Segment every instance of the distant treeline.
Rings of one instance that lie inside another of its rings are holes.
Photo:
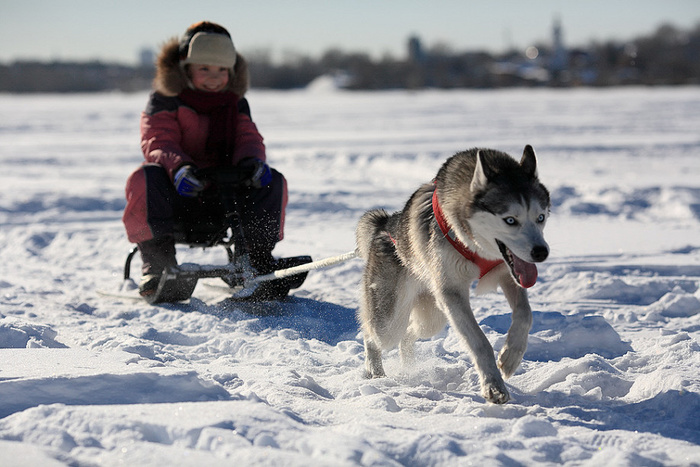
[[[456,52],[444,44],[423,50],[418,38],[410,38],[407,59],[396,59],[389,56],[377,60],[364,53],[350,53],[339,50],[329,50],[318,59],[296,54],[276,64],[265,51],[246,54],[250,65],[252,85],[258,88],[285,89],[303,88],[320,76],[332,77],[339,87],[358,90],[441,88],[490,88],[514,86],[572,86],[661,85],[700,84],[700,24],[690,30],[682,30],[670,25],[663,25],[650,35],[623,42],[592,43],[587,46],[559,50],[548,44],[537,44],[526,51],[512,51],[498,55],[482,52]],[[82,63],[57,62],[49,63],[20,61],[0,66],[0,92],[28,93],[35,92],[88,92],[113,90],[134,91],[149,89],[154,71],[152,67],[132,67],[98,62]]]
[[[150,88],[154,72],[152,67],[139,68],[114,64],[106,64],[98,61],[85,63],[73,62],[56,62],[46,63],[38,62],[18,61],[8,65],[0,65],[0,92],[23,93],[41,93],[93,92],[119,90],[126,91],[138,91]]]

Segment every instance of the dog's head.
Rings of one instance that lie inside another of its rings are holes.
[[[462,207],[452,206],[451,213],[458,218],[457,224],[463,228],[457,230],[457,236],[466,235],[466,240],[476,245],[479,254],[490,259],[502,257],[508,265],[515,281],[523,287],[533,286],[538,275],[535,263],[544,261],[549,256],[549,247],[544,239],[543,232],[550,210],[550,199],[548,191],[540,182],[537,175],[537,159],[533,148],[527,145],[519,162],[503,152],[484,149],[467,151],[462,171],[462,193],[468,192],[466,199],[462,198]],[[469,184],[467,191],[464,186],[465,181]]]

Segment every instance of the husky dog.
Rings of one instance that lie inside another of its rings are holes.
[[[548,190],[538,180],[536,154],[528,144],[519,162],[505,153],[490,149],[473,149],[458,153],[444,163],[433,182],[422,185],[410,198],[402,211],[390,215],[383,210],[371,210],[361,217],[356,232],[358,253],[366,262],[362,280],[362,300],[358,315],[364,335],[366,377],[381,377],[385,375],[381,359],[381,351],[399,345],[401,360],[409,363],[413,358],[413,345],[417,339],[430,337],[442,330],[448,321],[456,329],[470,353],[480,378],[482,396],[489,401],[500,405],[510,399],[501,372],[506,379],[513,374],[522,360],[532,322],[532,316],[526,289],[535,283],[537,276],[536,262],[545,261],[550,249],[542,236],[551,207]],[[469,294],[470,283],[480,280],[476,293],[501,288],[512,310],[512,323],[497,362],[491,345],[481,330],[470,307]]]

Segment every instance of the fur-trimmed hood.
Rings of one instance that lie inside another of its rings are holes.
[[[180,65],[179,46],[179,38],[173,38],[164,44],[158,57],[156,63],[156,73],[153,83],[153,89],[157,92],[166,96],[175,96],[185,89],[189,87],[189,83],[184,71]],[[228,84],[226,90],[234,93],[241,97],[248,91],[250,82],[248,66],[244,58],[238,52],[233,75]]]

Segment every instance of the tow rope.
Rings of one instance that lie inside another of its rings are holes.
[[[323,259],[284,269],[276,270],[268,274],[257,276],[253,278],[245,283],[246,287],[262,282],[272,280],[279,279],[306,272],[331,266],[357,257],[357,251],[355,250],[343,254]]]

